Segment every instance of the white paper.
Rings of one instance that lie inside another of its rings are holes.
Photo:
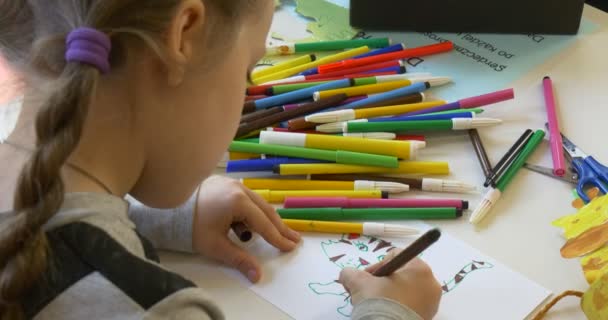
[[[305,234],[301,247],[291,253],[283,254],[259,239],[250,244],[248,250],[259,258],[263,266],[264,277],[260,283],[253,285],[233,270],[226,269],[227,273],[241,280],[243,284],[265,299],[296,319],[348,319],[352,308],[343,287],[335,282],[342,267],[347,266],[363,269],[366,264],[378,262],[392,248],[405,246],[414,239],[389,239],[385,241],[364,236],[357,238],[351,238],[347,235],[340,236],[328,234]],[[439,241],[423,253],[421,258],[431,265],[436,277],[444,287],[444,291],[437,319],[483,319],[504,320],[524,319],[544,301],[551,293],[546,289],[447,234],[443,234]],[[427,229],[429,225],[413,224],[422,229]]]

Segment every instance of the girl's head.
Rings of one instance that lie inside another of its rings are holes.
[[[6,319],[18,314],[18,301],[46,267],[47,245],[41,227],[60,207],[65,191],[87,191],[87,184],[71,183],[75,173],[65,169],[67,162],[78,166],[101,181],[117,196],[129,193],[144,203],[156,207],[174,207],[184,202],[204,178],[210,174],[235,133],[243,102],[247,73],[264,53],[266,35],[270,25],[274,2],[270,0],[33,0],[24,1],[0,0],[0,50],[22,77],[26,85],[25,108],[38,108],[35,124],[36,146],[29,162],[24,166],[15,192],[14,211],[0,220],[0,311]],[[111,39],[110,72],[102,75],[95,66],[65,60],[66,37],[78,27],[89,27],[104,32]]]

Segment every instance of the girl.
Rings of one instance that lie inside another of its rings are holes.
[[[263,55],[266,35],[272,18],[274,0],[0,0],[0,49],[26,83],[24,108],[36,114],[33,122],[35,145],[30,147],[25,140],[9,138],[10,147],[32,151],[17,180],[12,211],[0,217],[0,314],[3,319],[79,319],[86,318],[103,319],[222,319],[222,312],[191,282],[159,266],[155,247],[196,252],[235,267],[255,283],[261,276],[258,261],[228,241],[227,234],[232,223],[241,221],[279,250],[294,250],[301,237],[284,225],[271,206],[237,182],[217,176],[206,179],[231,140],[239,121],[247,73]],[[344,269],[339,280],[352,295],[355,319],[431,319],[436,312],[441,291],[429,268],[418,259],[389,278],[375,278],[368,272]],[[185,202],[185,206],[168,212],[130,208],[124,198],[128,194],[150,207],[171,208]]]

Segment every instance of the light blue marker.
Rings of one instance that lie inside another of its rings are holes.
[[[345,88],[354,85],[354,81],[351,79],[343,79],[339,80],[333,81],[315,86],[294,91],[253,101],[257,110],[277,106],[304,99],[312,98],[314,92]]]
[[[358,109],[363,108],[370,105],[410,95],[417,93],[420,93],[431,87],[430,83],[426,82],[420,82],[411,85],[390,91],[382,93],[360,100],[347,104],[343,106],[324,111],[325,112],[338,110],[351,109]]]

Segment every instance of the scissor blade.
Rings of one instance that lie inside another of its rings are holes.
[[[540,174],[559,180],[572,184],[576,184],[578,181],[577,177],[573,174],[571,172],[567,172],[563,177],[558,176],[554,176],[553,169],[531,164],[525,163],[524,166],[527,169]]]
[[[586,158],[587,154],[584,152],[576,145],[569,139],[564,135],[562,133],[562,138],[564,150],[569,154],[571,158]]]

